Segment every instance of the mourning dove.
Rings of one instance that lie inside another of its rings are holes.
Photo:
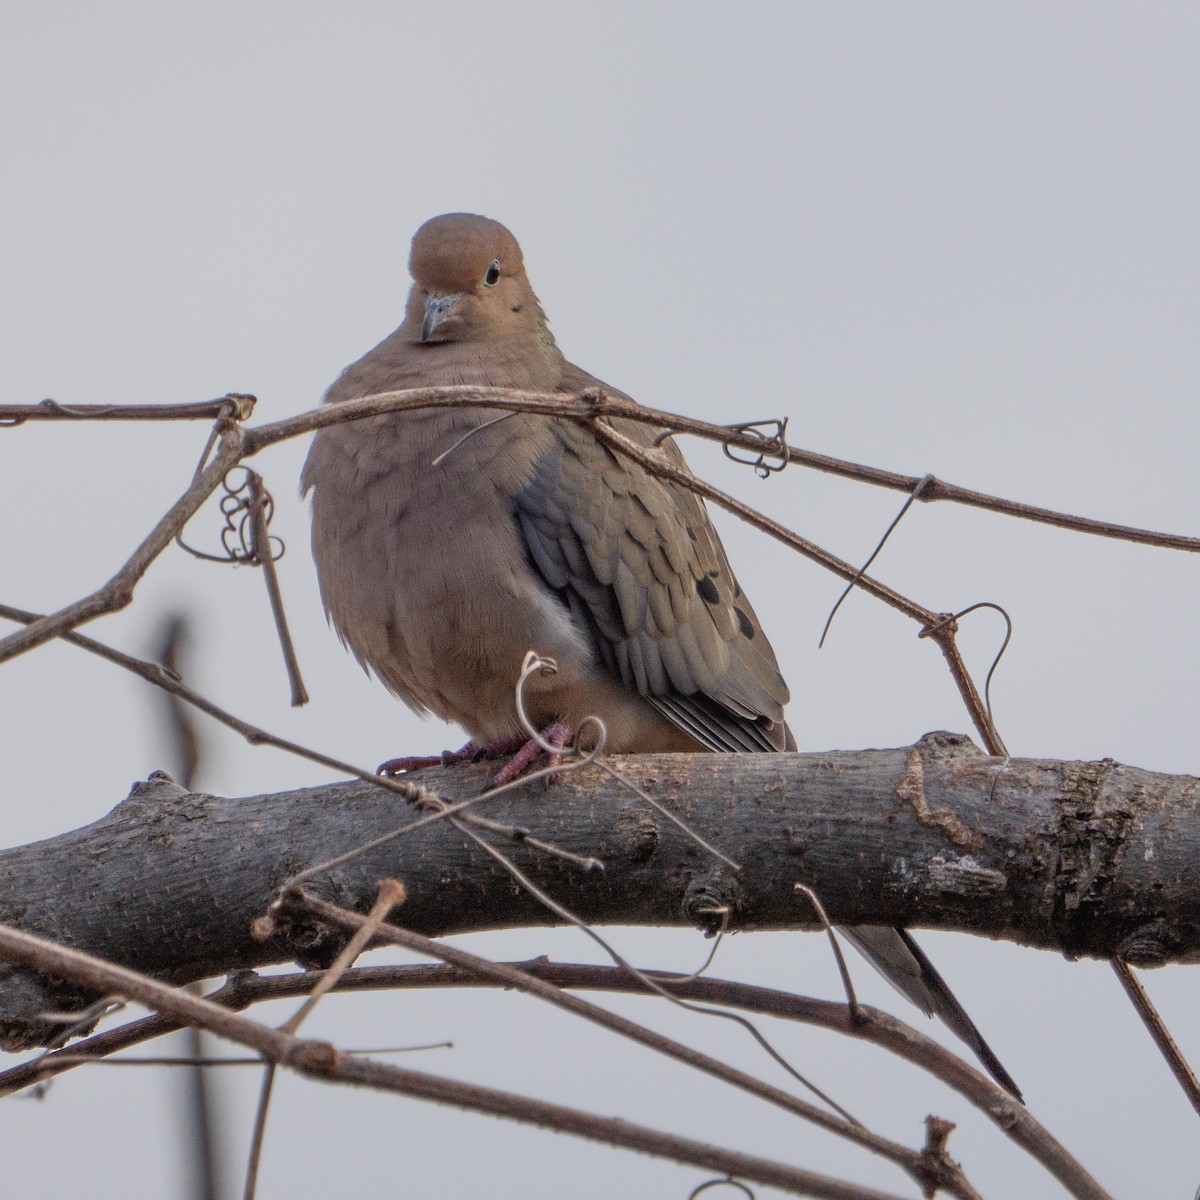
[[[608,752],[781,751],[796,748],[782,712],[790,696],[770,644],[735,578],[702,502],[685,487],[657,478],[610,450],[576,421],[484,408],[431,408],[330,426],[317,433],[303,471],[303,489],[312,491],[313,550],[326,611],[343,641],[361,662],[412,708],[460,724],[481,747],[522,734],[513,692],[527,649],[555,660],[557,673],[531,677],[524,692],[529,717],[540,729],[557,724],[575,729],[591,713],[603,718]],[[393,390],[450,385],[497,386],[541,392],[577,393],[592,386],[622,395],[564,359],[525,273],[520,247],[506,227],[480,215],[448,214],[427,221],[414,236],[409,266],[414,280],[402,326],[344,371],[325,396],[332,403]],[[905,931],[873,926],[848,930],[853,942],[896,987],[927,1013],[941,1015],[1010,1093],[1020,1093],[930,962]],[[652,446],[661,431],[636,422],[616,419],[612,425],[642,446]],[[661,448],[681,468],[684,458],[669,438]]]

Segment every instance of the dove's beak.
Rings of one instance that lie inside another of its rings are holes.
[[[458,293],[445,296],[438,296],[430,295],[426,303],[420,336],[421,342],[427,342],[431,340],[438,330],[448,319],[452,314],[463,293]]]

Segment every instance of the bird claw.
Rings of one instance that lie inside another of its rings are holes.
[[[487,748],[477,747],[474,741],[470,741],[456,751],[444,751],[434,756],[412,756],[395,758],[386,761],[378,767],[376,773],[388,777],[392,777],[437,766],[448,766],[463,762],[475,762],[487,756]]]
[[[388,760],[379,766],[376,773],[389,778],[438,766],[449,766],[461,763],[475,763],[485,760],[512,756],[493,778],[492,786],[502,786],[518,778],[545,751],[537,739],[517,736],[480,746],[472,740],[456,751],[443,751],[440,755],[400,757]],[[541,732],[541,740],[556,748],[554,752],[547,755],[547,767],[559,767],[565,756],[561,751],[571,743],[572,730],[562,722],[555,722]],[[547,782],[552,782],[554,776],[549,776]]]
[[[499,787],[511,782],[520,776],[544,751],[541,742],[534,738],[522,739],[516,752],[493,778],[493,786]],[[571,741],[572,731],[564,723],[556,721],[541,732],[541,740],[556,748],[553,752],[547,754],[547,767],[552,769],[561,765],[565,756],[562,751]],[[554,775],[547,776],[547,783],[553,782]]]

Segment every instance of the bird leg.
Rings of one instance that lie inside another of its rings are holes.
[[[430,756],[412,756],[395,758],[386,761],[378,767],[376,773],[389,777],[437,766],[447,766],[462,762],[474,762],[483,757],[487,757],[489,748],[479,748],[472,739],[457,751],[443,751],[440,755]],[[519,745],[519,741],[512,739]]]
[[[535,738],[519,739],[521,744],[515,753],[493,779],[493,786],[501,786],[515,779],[544,752],[541,742]],[[569,745],[572,739],[572,731],[564,722],[556,721],[541,731],[540,739],[555,749],[547,755],[547,766],[554,767],[560,765],[564,757],[562,750]]]
[[[518,735],[480,746],[473,739],[457,750],[448,750],[434,756],[407,756],[388,760],[377,767],[377,774],[390,777],[437,766],[448,766],[460,763],[472,763],[513,755],[492,781],[497,786],[510,782],[517,777],[544,751],[536,739]],[[555,752],[549,755],[548,765],[557,767],[564,757],[558,752],[570,744],[573,731],[562,722],[554,722],[540,733],[541,739],[555,747]]]

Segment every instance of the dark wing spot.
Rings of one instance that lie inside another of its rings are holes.
[[[755,629],[751,620],[744,610],[739,607],[735,607],[734,610],[741,632],[748,639],[752,639],[755,635]]]
[[[697,540],[697,535],[694,529],[689,525],[685,528],[690,539],[694,542]]]
[[[511,310],[514,313],[520,313],[523,309],[523,304],[518,304],[513,306]]]
[[[708,604],[713,605],[718,604],[720,599],[718,589],[710,577],[707,575],[697,580],[696,587],[699,594]]]

